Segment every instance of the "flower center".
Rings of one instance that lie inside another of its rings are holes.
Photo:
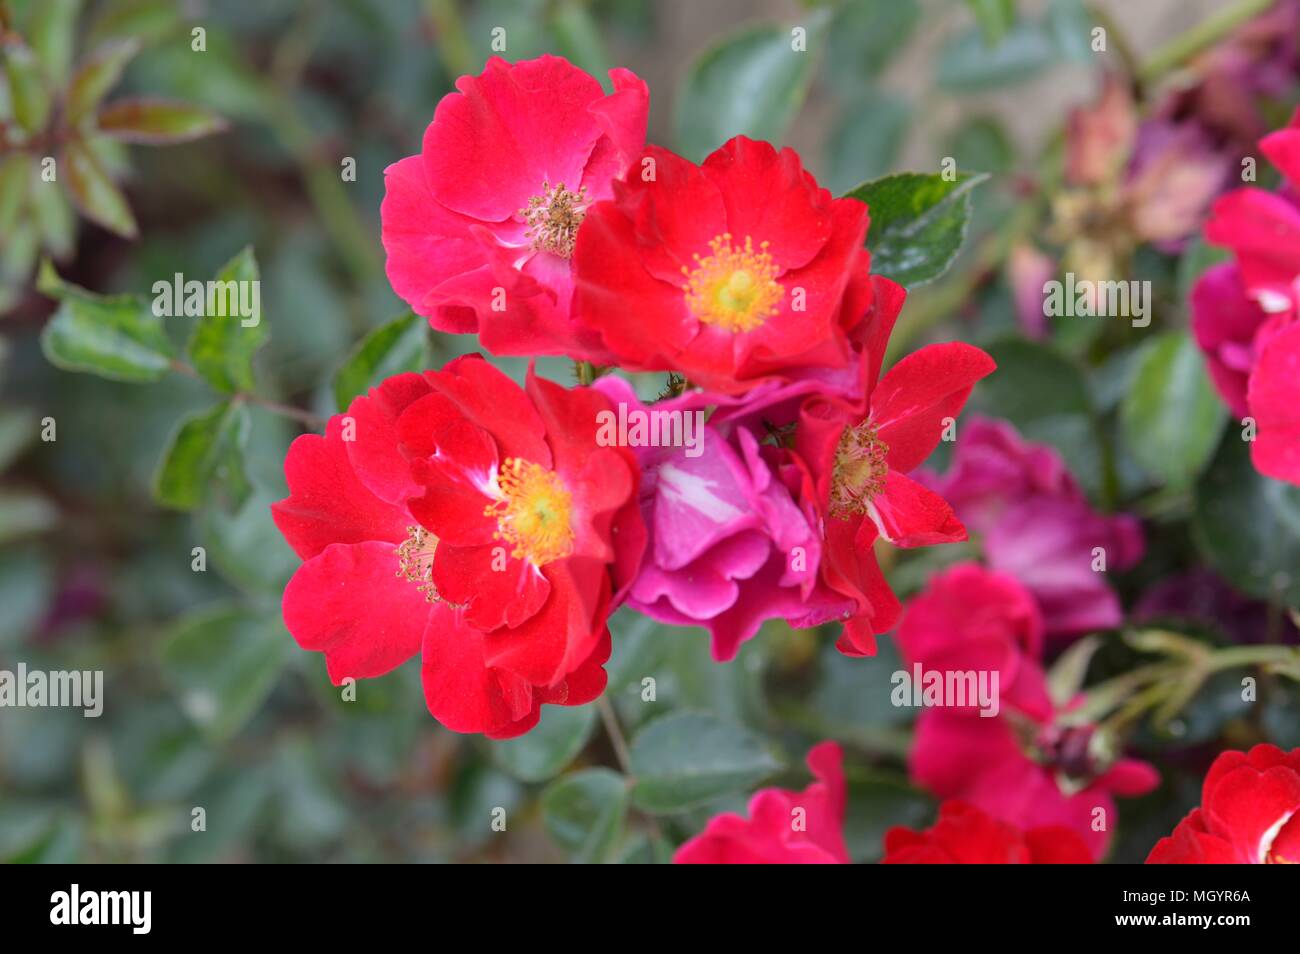
[[[778,311],[777,306],[784,294],[784,287],[775,279],[779,271],[767,249],[770,243],[763,241],[755,253],[751,237],[746,236],[742,247],[733,247],[731,233],[724,233],[708,242],[712,253],[706,257],[694,256],[696,267],[692,270],[682,266],[688,281],[682,286],[688,308],[697,320],[735,332],[751,332]]]
[[[571,496],[555,472],[546,469],[535,463],[515,458],[507,458],[497,480],[502,498],[486,506],[484,513],[497,519],[498,529],[493,538],[505,540],[513,545],[512,557],[525,559],[539,567],[554,560],[564,558],[572,552],[574,537],[570,518],[572,506]]]
[[[584,219],[586,210],[591,200],[584,186],[576,192],[569,191],[563,183],[553,186],[544,181],[541,193],[530,198],[527,206],[520,213],[528,227],[525,234],[534,250],[543,250],[567,259],[572,255],[578,229]]]
[[[440,597],[432,580],[433,561],[438,542],[438,538],[419,526],[407,526],[408,538],[397,547],[398,568],[396,575],[416,585],[430,603],[438,602]]]
[[[831,516],[846,519],[855,514],[865,514],[867,506],[873,498],[883,491],[888,468],[886,461],[889,449],[887,444],[878,437],[875,426],[864,421],[856,426],[846,428],[838,444],[833,467],[829,511]]]

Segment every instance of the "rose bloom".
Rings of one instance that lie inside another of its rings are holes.
[[[1244,417],[1247,412],[1258,428],[1250,449],[1255,468],[1269,478],[1300,484],[1300,322],[1297,317],[1300,294],[1300,207],[1295,198],[1300,184],[1300,110],[1288,126],[1263,138],[1258,147],[1283,174],[1286,185],[1277,193],[1254,188],[1238,189],[1218,199],[1204,233],[1208,241],[1231,248],[1235,261],[1206,271],[1193,291],[1194,329],[1215,385],[1234,413]]]
[[[1107,515],[1095,512],[1059,454],[1049,446],[1025,441],[1010,423],[976,416],[962,424],[949,470],[941,476],[926,472],[919,475],[924,483],[951,502],[958,517],[978,536],[990,567],[1014,577],[1030,591],[1042,611],[1048,636],[1068,637],[1121,624],[1124,612],[1104,573],[1093,570],[1096,547],[1104,551],[1107,572],[1126,569],[1139,561],[1145,545],[1139,521],[1129,515]]]
[[[890,829],[885,835],[883,864],[1090,864],[1093,860],[1083,839],[1067,827],[1048,825],[1023,831],[960,801],[950,800],[940,805],[938,821],[929,829],[919,832],[899,826]]]
[[[1160,840],[1147,858],[1146,864],[1300,864],[1300,748],[1286,752],[1272,745],[1261,743],[1246,753],[1231,750],[1221,753],[1210,768],[1203,783],[1201,805],[1193,810],[1179,823],[1171,835]]]
[[[683,844],[674,855],[674,864],[846,864],[850,861],[843,835],[846,790],[842,767],[842,751],[837,743],[828,741],[814,746],[808,753],[807,764],[817,780],[800,793],[772,787],[760,790],[750,799],[748,819],[732,813],[725,813],[710,820],[703,832]]]
[[[807,464],[822,519],[823,539],[822,574],[828,586],[856,601],[837,646],[848,655],[872,655],[875,650],[874,635],[890,630],[898,620],[899,604],[880,571],[872,551],[877,537],[904,548],[966,540],[966,530],[945,499],[907,475],[927,459],[962,409],[975,383],[995,369],[993,359],[976,347],[956,342],[926,346],[900,360],[878,381],[883,346],[864,348],[861,358],[867,366],[866,412],[842,402],[814,397],[804,402],[794,439],[795,450]]]
[[[597,80],[558,56],[544,56],[512,64],[493,56],[479,75],[459,77],[456,91],[442,98],[424,135],[422,152],[387,167],[381,215],[387,274],[395,292],[440,331],[478,335],[484,349],[503,355],[562,355],[605,363],[613,361],[595,332],[577,323],[571,313],[573,290],[571,262],[576,235],[592,203],[611,197],[613,180],[622,175],[643,148],[648,110],[647,85],[625,68],[610,71],[614,92],[607,96]]]
[[[612,199],[592,205],[577,239],[574,256],[578,318],[601,338],[626,370],[676,370],[694,384],[723,393],[742,393],[759,383],[849,367],[852,354],[848,334],[862,319],[870,303],[869,256],[863,246],[868,226],[867,205],[852,198],[835,199],[804,170],[795,152],[736,136],[698,166],[662,148],[652,146],[614,187]]]
[[[476,354],[451,361],[443,370],[395,376],[352,402],[347,413],[330,418],[325,435],[301,435],[290,448],[285,466],[291,496],[271,507],[276,524],[304,562],[287,585],[282,603],[286,627],[303,648],[324,653],[331,682],[382,675],[420,653],[426,702],[435,719],[454,730],[504,738],[523,733],[536,724],[542,704],[579,705],[603,692],[610,641],[605,619],[617,599],[616,581],[630,580],[645,540],[636,505],[637,472],[629,451],[595,446],[593,417],[607,402],[591,389],[566,390],[530,374],[525,391]]]
[[[799,629],[842,617],[854,604],[819,581],[821,545],[816,508],[803,496],[808,484],[806,468],[790,450],[766,442],[767,434],[732,421],[704,425],[702,408],[718,399],[698,391],[646,406],[623,379],[606,377],[595,384],[616,406],[625,409],[631,437],[639,420],[642,431],[635,451],[642,470],[640,490],[642,515],[650,536],[645,558],[627,597],[630,606],[663,622],[676,625],[701,625],[711,630],[715,659],[733,659],[741,643],[754,635],[766,619],[783,618]],[[695,435],[693,445],[648,446],[652,435],[671,436],[674,423]]]
[[[996,671],[1000,704],[996,715],[984,716],[978,705],[929,707],[919,715],[908,763],[913,780],[942,798],[960,799],[1005,822],[1026,830],[1046,826],[1062,826],[1080,835],[1094,860],[1105,853],[1116,813],[1114,795],[1140,795],[1155,786],[1159,778],[1147,763],[1122,758],[1112,763],[1100,764],[1091,750],[1093,726],[1072,724],[1066,719],[1070,707],[1056,705],[1047,692],[1040,653],[1044,623],[1032,594],[1014,578],[966,563],[933,578],[926,590],[909,602],[898,631],[899,646],[907,658],[935,671]],[[1094,831],[1095,810],[1104,810],[1105,830]]]

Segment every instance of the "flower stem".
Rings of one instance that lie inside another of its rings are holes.
[[[606,696],[602,695],[597,701],[597,706],[602,722],[623,774],[630,777],[632,773],[631,766],[630,751],[616,712]]]
[[[1139,79],[1145,83],[1152,82],[1182,64],[1218,41],[1243,23],[1263,13],[1273,4],[1274,0],[1238,0],[1212,14],[1202,21],[1157,49],[1142,66],[1139,72]]]

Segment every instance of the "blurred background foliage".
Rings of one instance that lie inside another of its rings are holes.
[[[1149,558],[1117,582],[1129,605],[1152,583],[1206,563],[1232,583],[1278,638],[1300,596],[1300,497],[1255,475],[1187,359],[1186,289],[1209,255],[1140,248],[1123,263],[1125,277],[1152,279],[1162,297],[1147,335],[1120,323],[1068,322],[1048,340],[1032,341],[1018,329],[1006,264],[1016,242],[1047,232],[1067,106],[1094,98],[1103,69],[1130,69],[1154,86],[1200,51],[1195,30],[1227,11],[1243,22],[1268,2],[1130,4],[1073,0],[842,0],[812,3],[672,0],[259,0],[0,0],[6,30],[0,96],[0,494],[0,668],[103,669],[107,702],[100,720],[57,709],[0,710],[0,860],[660,861],[721,808],[739,808],[762,781],[804,786],[803,754],[814,740],[836,737],[849,747],[851,854],[873,861],[887,826],[928,824],[934,802],[907,784],[904,762],[913,711],[889,704],[889,676],[901,664],[888,637],[874,661],[839,656],[829,635],[770,625],[727,666],[712,663],[705,634],[618,614],[608,695],[631,745],[631,789],[596,708],[547,709],[536,732],[507,744],[457,737],[426,714],[415,664],[359,686],[352,702],[328,683],[321,656],[297,651],[279,619],[279,593],[298,563],[269,520],[268,503],[286,494],[281,466],[290,440],[382,376],[474,350],[474,342],[430,333],[388,289],[378,228],[384,166],[418,150],[424,128],[457,74],[479,71],[501,26],[510,60],[558,52],[602,78],[611,65],[627,65],[651,82],[651,138],[697,159],[737,131],[793,145],[837,195],[891,170],[936,171],[943,156],[993,177],[976,192],[966,248],[946,277],[913,294],[894,338],[898,351],[957,336],[990,348],[1001,366],[974,402],[1060,450],[1100,507],[1134,509],[1148,519]],[[1161,791],[1123,807],[1115,860],[1139,860],[1193,803],[1207,755],[1260,738],[1300,746],[1300,704],[1279,684],[1246,713],[1234,679],[1207,683],[1172,729],[1143,731],[1134,743],[1165,772]],[[187,317],[150,322],[141,303],[156,280],[211,276],[226,267],[261,275],[266,336],[225,384],[196,359]],[[79,63],[108,61],[99,106],[141,96],[186,102],[157,137],[120,135],[124,119],[66,112]],[[58,192],[33,183],[32,108],[70,120],[90,171]],[[959,545],[886,560],[900,596],[915,592],[936,569],[970,553]],[[74,333],[84,316],[111,316],[138,347],[82,354]],[[1097,665],[1119,673],[1140,656],[1109,633]],[[1212,644],[1232,639],[1225,619],[1183,629]],[[791,25],[807,29],[809,56],[788,56]],[[1093,24],[1111,29],[1109,53],[1089,49]],[[569,382],[567,362],[542,360],[541,373]],[[1158,382],[1141,393],[1130,386],[1139,367]],[[191,832],[193,807],[206,809],[206,832]],[[496,807],[507,809],[506,833],[490,828]],[[656,701],[642,701],[645,677],[655,679]]]

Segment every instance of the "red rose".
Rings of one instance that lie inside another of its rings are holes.
[[[456,91],[443,97],[425,134],[422,153],[388,166],[381,215],[387,274],[395,292],[440,331],[478,334],[484,349],[506,355],[564,355],[606,363],[612,361],[596,333],[579,325],[571,316],[573,286],[570,265],[574,239],[591,203],[611,196],[611,183],[643,149],[648,108],[646,84],[625,68],[610,71],[615,92],[606,96],[598,81],[562,58],[546,56],[514,64],[492,57],[478,77],[460,76]]]
[[[304,562],[285,589],[283,608],[286,625],[302,648],[324,652],[331,681],[379,676],[421,652],[426,700],[432,714],[451,729],[502,738],[520,734],[535,725],[542,703],[578,705],[603,692],[610,642],[605,623],[612,595],[611,570],[620,581],[630,579],[645,534],[635,505],[637,472],[628,452],[593,445],[594,411],[607,406],[604,398],[589,389],[566,390],[530,375],[526,392],[476,354],[452,361],[442,371],[394,376],[329,421],[325,437],[307,434],[294,441],[285,463],[291,495],[273,506],[274,521]]]
[[[749,803],[749,820],[730,812],[714,817],[701,834],[683,844],[676,852],[673,862],[681,864],[846,864],[850,861],[843,837],[846,791],[842,768],[842,751],[837,743],[826,741],[809,750],[806,762],[817,780],[802,792],[773,788],[758,790]]]
[[[1056,825],[1033,828],[1023,832],[1014,826],[996,819],[962,801],[950,800],[940,805],[938,822],[922,833],[902,827],[891,828],[886,834],[884,864],[1089,864],[1093,861],[1083,839],[1070,829]]]
[[[1260,744],[1246,753],[1230,750],[1217,756],[1203,783],[1201,805],[1180,822],[1170,836],[1160,839],[1147,859],[1146,864],[1255,864],[1300,863],[1300,748],[1286,753],[1274,745]]]
[[[623,367],[636,370],[674,370],[705,389],[738,394],[763,381],[793,379],[813,369],[840,369],[850,364],[850,349],[846,332],[859,322],[872,300],[868,270],[869,256],[863,246],[868,224],[867,206],[855,199],[835,199],[806,172],[794,151],[736,136],[698,166],[660,147],[650,147],[624,180],[615,183],[613,199],[592,205],[577,240],[574,256],[577,318],[598,333]]]
[[[869,655],[875,652],[874,634],[889,631],[897,621],[901,608],[876,564],[872,549],[878,535],[901,548],[966,540],[966,530],[944,499],[906,475],[932,454],[950,421],[955,421],[976,382],[996,369],[993,361],[984,351],[961,342],[929,345],[903,358],[876,382],[895,309],[889,309],[860,352],[866,371],[866,413],[843,401],[811,398],[803,406],[795,439],[796,450],[809,466],[824,519],[823,577],[830,587],[856,600],[860,609],[846,623],[838,647],[848,655]]]

